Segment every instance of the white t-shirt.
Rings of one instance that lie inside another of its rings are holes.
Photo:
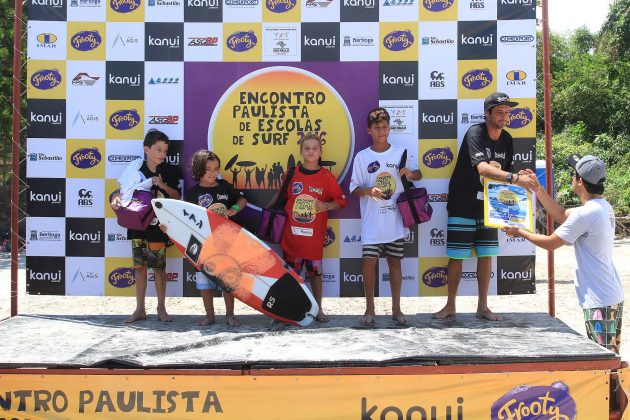
[[[360,196],[361,226],[361,239],[363,245],[387,243],[403,238],[408,234],[408,229],[404,227],[401,215],[396,204],[396,199],[404,191],[400,177],[398,173],[398,168],[402,154],[405,149],[392,144],[389,149],[383,152],[376,152],[369,148],[362,150],[355,156],[350,184],[350,193],[357,188],[378,187],[390,198],[382,200],[367,196]],[[417,168],[417,164],[408,159],[406,167],[413,170]]]
[[[613,264],[612,254],[614,242],[615,218],[612,206],[604,198],[588,200],[583,206],[572,209],[568,218],[555,232],[560,238],[569,244],[574,246],[577,264],[575,286],[580,306],[584,309],[614,305],[623,301],[623,290],[619,276]]]

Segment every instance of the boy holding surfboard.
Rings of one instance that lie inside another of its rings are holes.
[[[246,206],[247,201],[243,193],[237,190],[225,180],[218,178],[220,167],[220,158],[210,150],[198,150],[192,157],[190,165],[193,178],[197,181],[196,185],[189,189],[184,195],[185,201],[207,208],[216,213],[228,218],[236,214]],[[214,291],[219,289],[218,285],[209,279],[201,272],[196,272],[196,285],[201,294],[206,314],[197,324],[201,326],[206,326],[214,323],[215,319],[213,301]],[[234,297],[228,293],[223,293],[226,309],[227,324],[236,327],[242,324],[234,315]]]
[[[403,257],[404,239],[409,230],[404,227],[402,217],[395,202],[403,190],[401,175],[412,181],[420,180],[423,174],[417,169],[399,168],[404,148],[388,143],[390,115],[384,108],[376,108],[369,112],[367,120],[368,124],[367,132],[372,138],[372,146],[361,151],[354,158],[350,189],[352,195],[360,198],[362,253],[362,270],[366,303],[366,310],[361,323],[370,326],[374,326],[375,314],[374,296],[376,277],[376,267],[381,254],[385,255],[388,263],[392,301],[392,317],[396,323],[407,324],[409,321],[400,309],[400,299],[402,282],[401,261]]]
[[[172,320],[165,309],[166,285],[166,249],[168,238],[158,227],[157,217],[155,218],[145,231],[128,229],[127,237],[132,241],[132,263],[135,271],[136,291],[136,308],[134,312],[125,322],[129,323],[146,319],[145,299],[147,284],[147,268],[153,268],[158,302],[157,307],[159,321],[168,322]],[[180,198],[179,185],[180,174],[176,167],[165,161],[169,143],[169,139],[167,135],[160,131],[154,129],[147,131],[143,144],[144,151],[146,158],[139,168],[141,183],[151,185],[151,190],[155,198]],[[112,196],[111,206],[115,211],[121,204],[121,194],[117,193]],[[134,165],[135,161],[129,164]]]

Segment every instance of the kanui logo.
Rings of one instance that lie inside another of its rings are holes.
[[[42,257],[26,256],[26,271],[27,293],[32,294],[55,295],[65,295],[65,257]]]
[[[462,21],[458,23],[458,60],[497,59],[497,47],[496,43],[497,33],[497,26],[496,21]]]
[[[65,206],[66,202],[65,197],[65,179],[53,178],[28,178],[29,187],[27,197],[27,208],[29,216],[36,217],[61,217],[65,216]]]
[[[166,156],[165,161],[172,165],[179,166],[183,161],[183,141],[175,140],[171,140],[169,143],[168,151]]]
[[[66,256],[76,256],[97,257],[104,255],[104,219],[98,218],[66,218]]]
[[[421,100],[419,103],[419,132],[421,138],[434,139],[447,138],[449,139],[457,137],[457,124],[455,124],[455,118],[457,107],[457,100]]]
[[[513,162],[513,170],[518,171],[526,169],[535,169],[535,139],[531,138],[520,138],[514,140],[513,145],[514,149]]]
[[[417,62],[391,62],[383,61],[379,63],[380,76],[379,85],[379,97],[382,99],[417,99],[418,91],[417,85],[418,75],[418,67]]]
[[[184,18],[185,22],[221,22],[222,18],[222,2],[219,0],[186,0],[184,3]]]
[[[134,62],[108,61],[106,65],[106,99],[111,100],[140,100],[144,99],[144,62]]]
[[[363,277],[360,258],[349,258],[340,260],[340,297],[359,297],[364,295],[363,288]],[[378,296],[378,291],[375,291],[375,295]],[[375,274],[377,274],[377,270],[375,270]],[[378,284],[376,286],[378,289]]]
[[[517,19],[522,20],[531,19],[535,19],[536,15],[535,3],[534,0],[500,0],[497,5],[497,16],[498,20],[504,20]]]
[[[533,292],[535,289],[535,256],[529,256],[525,257],[521,256],[499,256],[497,259],[497,290],[498,294],[509,294],[513,293],[520,294]]]
[[[303,61],[338,61],[340,56],[340,43],[339,41],[340,23],[336,22],[332,22],[314,23],[308,22],[302,24],[301,34],[302,40],[301,55]]]
[[[29,137],[36,138],[66,138],[66,104],[65,100],[56,100],[32,99],[27,101],[27,118],[29,123],[28,132]]]
[[[375,0],[342,0],[340,11],[341,22],[378,22],[379,19],[378,8]]]
[[[30,0],[28,3],[28,14],[29,20],[36,21],[67,21],[66,2],[65,0]]]
[[[146,22],[145,27],[145,60],[150,61],[183,61],[183,23]]]

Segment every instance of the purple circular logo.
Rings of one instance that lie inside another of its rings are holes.
[[[386,49],[393,51],[401,51],[406,49],[410,47],[414,44],[414,39],[413,35],[410,30],[401,30],[397,31],[393,31],[386,35],[383,39],[383,44]]]
[[[141,4],[141,0],[111,0],[110,5],[111,9],[119,13],[128,13],[133,11],[139,8]]]
[[[327,226],[324,242],[324,247],[326,247],[334,243],[336,238],[334,231],[330,226]]]
[[[556,382],[549,386],[531,386],[523,385],[512,389],[495,401],[491,408],[491,418],[496,419],[509,418],[526,420],[541,419],[564,419],[571,420],[576,418],[576,404],[572,396],[570,395],[568,386],[562,382]]]
[[[82,148],[75,151],[71,156],[71,161],[72,165],[78,168],[83,169],[87,169],[92,168],[99,164],[102,157],[97,147],[92,148]]]
[[[508,127],[512,129],[522,128],[530,124],[533,120],[533,114],[529,108],[530,107],[524,107],[522,108],[513,108],[510,110]]]
[[[110,272],[108,278],[109,283],[113,286],[117,288],[127,288],[133,286],[135,283],[135,273],[132,268],[124,267],[119,267]]]
[[[442,168],[447,166],[453,161],[454,157],[453,153],[449,147],[442,148],[433,148],[429,150],[424,154],[422,159],[424,164],[428,167],[434,169]]]
[[[477,90],[482,89],[490,85],[493,81],[493,77],[489,69],[485,68],[486,69],[473,69],[465,73],[462,78],[462,85],[466,88],[472,90]]]
[[[432,12],[440,12],[448,9],[454,4],[454,0],[423,0],[422,4],[425,9]]]
[[[240,31],[232,34],[227,38],[226,43],[227,47],[231,50],[237,52],[242,52],[247,51],[255,47],[257,43],[257,37],[253,31]]]
[[[369,163],[367,169],[368,173],[374,173],[380,169],[380,163],[377,161],[373,161],[375,162]]]
[[[101,45],[102,39],[98,31],[81,31],[72,36],[71,41],[71,46],[75,49],[79,51],[91,51]]]
[[[431,267],[422,274],[422,279],[423,283],[429,287],[434,288],[442,287],[447,284],[447,271],[446,267]]]
[[[119,110],[115,112],[110,116],[109,121],[110,125],[115,129],[120,130],[127,130],[136,127],[140,122],[140,117],[138,113],[135,109],[131,109],[127,110]]]
[[[266,0],[265,4],[267,9],[275,13],[284,13],[294,9],[297,3],[297,0]]]
[[[61,75],[57,69],[41,69],[33,74],[31,77],[31,82],[32,86],[38,89],[43,90],[48,90],[53,88],[57,86],[61,83],[62,79]]]

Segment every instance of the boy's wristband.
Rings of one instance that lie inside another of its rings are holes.
[[[231,206],[231,209],[233,209],[237,211],[238,213],[241,209],[240,206],[237,204],[233,204],[235,205]]]

